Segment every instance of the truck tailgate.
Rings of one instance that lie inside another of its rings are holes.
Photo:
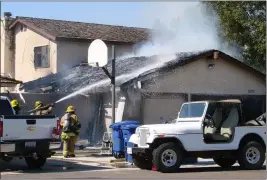
[[[3,135],[2,140],[5,141],[12,141],[29,140],[50,139],[52,139],[52,130],[57,127],[57,123],[58,117],[54,116],[35,116],[26,115],[28,116],[23,116],[17,115],[19,116],[4,116],[1,118],[3,122]]]

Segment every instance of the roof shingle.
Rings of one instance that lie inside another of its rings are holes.
[[[120,86],[129,83],[135,79],[141,80],[148,79],[152,79],[162,74],[171,70],[207,56],[212,56],[214,52],[219,52],[219,55],[237,64],[258,74],[265,79],[266,75],[252,68],[224,53],[220,51],[214,50],[206,50],[207,51],[181,53],[178,53],[167,61],[162,63],[158,61],[157,56],[145,57],[146,56],[138,57],[134,57],[116,61],[116,86]],[[46,88],[50,86],[53,88],[49,88],[48,92],[54,92],[71,93],[86,87],[93,85],[91,89],[87,91],[91,93],[110,90],[111,86],[110,81],[106,75],[101,68],[97,68],[91,67],[86,64],[83,64],[61,72],[54,74],[32,81],[23,84],[21,88],[28,92],[43,92],[42,88]],[[107,64],[107,68],[111,73],[111,61]]]
[[[105,81],[92,91],[98,91],[110,89],[110,82],[107,76],[101,68],[97,68],[91,67],[86,64],[80,65],[64,71],[41,78],[30,82],[24,83],[23,88],[26,91],[33,92],[41,92],[40,89],[45,87],[52,86],[53,88],[51,91],[55,92],[70,93],[81,89],[85,87],[99,82],[102,80],[108,80]],[[153,74],[153,76],[163,70],[167,70],[180,65],[185,61],[208,51],[203,52],[181,53],[176,55],[176,59],[173,55],[173,59],[169,59],[169,61],[165,63],[160,63],[160,65],[156,64],[159,62],[157,58],[159,56],[144,57],[146,56],[138,57],[134,57],[116,61],[116,78],[120,77],[118,80],[116,79],[116,86],[120,86],[122,84],[132,80],[139,77],[145,76],[149,74]],[[108,72],[111,72],[111,61],[107,65]],[[138,73],[134,72],[138,71]]]
[[[150,38],[150,30],[145,28],[118,26],[99,24],[79,22],[59,20],[45,19],[28,17],[24,17],[18,16],[20,17],[16,17],[16,21],[11,25],[11,29],[18,22],[22,23],[26,23],[36,27],[36,28],[59,39],[63,38],[70,39],[83,39],[88,40],[101,39],[105,41],[117,42],[134,43],[145,41]]]

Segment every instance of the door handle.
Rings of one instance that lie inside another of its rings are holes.
[[[28,126],[29,125],[35,125],[36,124],[36,120],[26,120]]]

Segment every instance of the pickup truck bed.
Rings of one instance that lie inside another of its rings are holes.
[[[42,167],[45,163],[47,158],[53,154],[50,148],[52,143],[60,141],[59,134],[60,132],[59,119],[57,116],[49,115],[44,116],[42,115],[15,115],[15,110],[11,107],[10,100],[6,97],[0,95],[0,158],[8,162],[14,157],[24,158],[29,167],[34,168],[38,168]]]
[[[2,141],[11,142],[11,141],[28,140],[28,139],[35,140],[45,139],[50,140],[52,139],[52,135],[51,133],[54,127],[57,127],[57,122],[58,118],[55,116],[50,115],[46,116],[28,115],[9,115],[7,116],[0,116],[0,121],[4,122],[3,123],[3,132]]]
[[[0,137],[1,143],[0,147],[0,152],[5,152],[13,156],[20,156],[24,157],[30,155],[34,153],[42,154],[44,156],[49,157],[50,155],[49,147],[51,142],[53,141],[52,133],[54,128],[57,128],[59,121],[57,117],[49,115],[48,116],[16,115],[9,115],[5,116],[0,116],[0,126],[2,127],[2,131],[0,131]]]

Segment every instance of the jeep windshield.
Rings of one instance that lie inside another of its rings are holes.
[[[189,104],[184,104],[182,107],[178,116],[178,118],[197,118],[202,117],[203,114],[206,106],[206,103],[187,103]]]

